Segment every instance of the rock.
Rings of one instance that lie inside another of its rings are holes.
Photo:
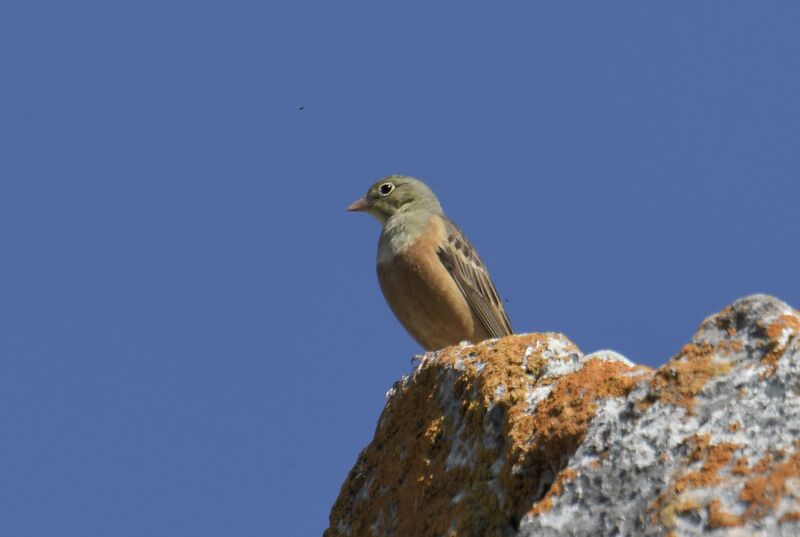
[[[704,321],[690,343],[658,371],[635,365],[612,350],[583,355],[565,336],[553,333],[517,335],[473,345],[450,347],[423,359],[411,375],[393,386],[371,443],[360,455],[332,509],[327,536],[423,536],[674,535],[800,535],[800,313],[771,296],[755,295],[738,301]]]

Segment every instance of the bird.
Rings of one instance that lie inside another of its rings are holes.
[[[347,211],[365,212],[376,218],[382,225],[377,254],[377,275],[381,290],[392,311],[409,334],[427,351],[433,351],[465,341],[476,343],[488,339],[511,335],[513,331],[502,302],[485,266],[475,249],[463,233],[445,214],[436,196],[426,184],[416,178],[400,175],[389,175],[374,183],[363,196],[347,207]]]

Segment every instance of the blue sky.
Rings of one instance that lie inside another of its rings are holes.
[[[358,2],[5,2],[0,10],[0,399],[0,536],[302,536],[319,534],[348,471],[370,438],[390,384],[411,370],[410,357],[420,351],[385,306],[374,272],[378,222],[343,210],[376,179],[390,173],[413,174],[427,181],[487,262],[517,332],[562,331],[586,352],[611,347],[640,363],[661,365],[686,342],[703,318],[746,294],[766,291],[798,307],[798,201],[800,197],[800,6],[790,3],[706,2],[702,3]]]

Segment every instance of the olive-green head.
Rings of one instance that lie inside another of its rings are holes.
[[[419,180],[412,177],[397,175],[392,175],[383,178],[372,185],[368,190],[366,194],[351,204],[346,210],[351,211],[360,211],[367,212],[377,218],[381,223],[385,224],[387,220],[396,215],[410,213],[418,211],[439,214],[443,214],[442,209],[436,197],[429,187]]]

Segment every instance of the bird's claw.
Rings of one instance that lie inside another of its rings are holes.
[[[425,365],[428,361],[436,356],[436,351],[427,351],[421,355],[414,355],[411,360],[413,365],[416,361],[417,367],[421,367]]]

